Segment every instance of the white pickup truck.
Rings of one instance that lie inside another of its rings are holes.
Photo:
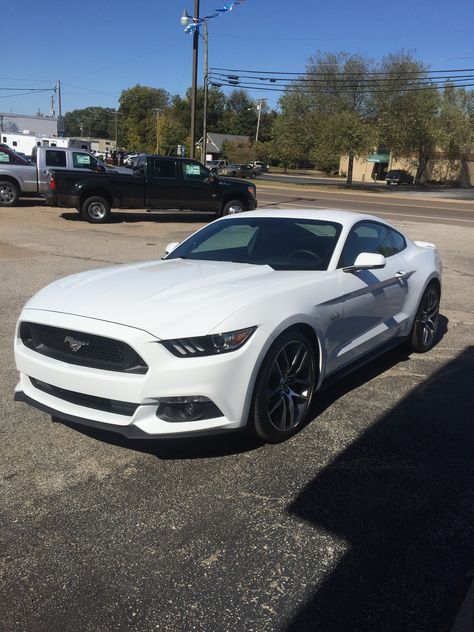
[[[16,206],[19,197],[34,197],[41,196],[49,191],[49,169],[60,170],[64,169],[73,170],[106,172],[111,170],[93,156],[85,151],[75,148],[46,147],[40,146],[34,148],[31,161],[24,159],[7,146],[1,144],[0,149],[0,206]]]

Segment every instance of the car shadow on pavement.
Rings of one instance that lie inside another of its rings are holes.
[[[426,379],[319,473],[287,508],[289,513],[330,534],[347,549],[336,565],[283,629],[287,632],[315,630],[323,632],[447,632],[451,627],[457,609],[461,602],[474,561],[474,507],[472,494],[474,487],[474,399],[472,383],[474,372],[474,347],[470,346]]]
[[[263,443],[240,431],[205,436],[173,438],[147,439],[130,439],[120,434],[87,427],[70,422],[52,419],[53,420],[94,439],[123,448],[153,455],[162,460],[189,460],[215,458],[248,452],[263,447]]]
[[[109,221],[105,224],[121,224],[126,223],[128,224],[146,222],[163,223],[204,223],[212,221],[217,218],[214,213],[194,212],[182,212],[178,211],[174,212],[165,211],[143,212],[114,212],[111,215]],[[76,210],[75,212],[62,212],[60,217],[68,221],[84,221]],[[92,224],[90,226],[98,226]]]

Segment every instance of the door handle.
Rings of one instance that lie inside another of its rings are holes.
[[[399,278],[405,276],[406,272],[405,270],[400,270],[402,271],[399,271],[395,273],[395,277]]]

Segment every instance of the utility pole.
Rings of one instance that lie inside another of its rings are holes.
[[[204,23],[204,95],[203,120],[203,134],[201,148],[201,160],[202,164],[206,165],[207,143],[207,120],[208,98],[208,25],[206,20]]]
[[[155,108],[156,116],[156,148],[155,153],[159,155],[159,122],[160,110],[159,108]]]
[[[62,138],[65,132],[64,125],[64,120],[62,114],[62,108],[61,87],[61,83],[58,79],[57,84],[58,98],[58,115],[57,122],[58,136]]]
[[[115,149],[118,150],[118,116],[122,114],[118,111],[116,110],[112,112],[115,116]]]
[[[192,78],[191,109],[191,137],[190,158],[195,158],[196,117],[197,95],[197,81],[198,59],[198,52],[199,30],[196,28],[193,33],[193,55]],[[199,14],[200,4],[199,0],[194,0],[194,10],[193,21],[199,22]]]

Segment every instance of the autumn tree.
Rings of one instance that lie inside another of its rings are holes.
[[[153,88],[137,84],[137,85],[122,92],[119,100],[121,117],[121,128],[124,133],[127,146],[135,150],[149,152],[156,151],[157,110],[158,114],[168,107],[170,98],[168,93],[162,89]]]

